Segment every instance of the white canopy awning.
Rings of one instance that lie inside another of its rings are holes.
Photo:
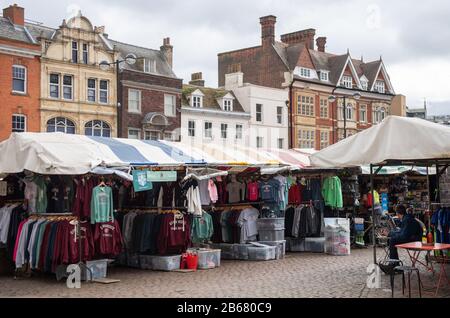
[[[410,118],[394,116],[389,116],[381,123],[352,136],[326,148],[318,153],[311,155],[310,160],[313,167],[326,168],[332,168],[353,167],[372,164],[375,165],[384,163],[386,161],[397,161],[401,164],[410,161],[441,159],[450,159],[450,127],[416,118]]]

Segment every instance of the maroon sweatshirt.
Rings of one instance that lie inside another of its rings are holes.
[[[165,214],[161,225],[161,229],[159,233],[157,245],[159,254],[163,255],[172,254],[180,254],[184,252],[189,247],[191,242],[190,233],[190,225],[189,218],[186,216],[178,219],[176,214]]]
[[[94,237],[95,249],[97,254],[108,256],[115,256],[119,254],[122,250],[122,236],[118,222],[115,219],[113,222],[99,223],[95,224]]]

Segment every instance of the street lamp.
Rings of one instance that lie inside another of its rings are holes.
[[[335,88],[332,93],[333,94],[329,96],[328,100],[332,103],[333,103],[339,99],[343,99],[343,108],[344,128],[344,139],[347,138],[346,119],[347,115],[346,110],[347,110],[346,97],[345,95],[341,96],[337,96],[333,95]],[[357,92],[351,96],[356,100],[358,100],[361,98],[361,94],[358,92]]]
[[[138,59],[143,59],[142,57],[138,58],[135,54],[129,52],[124,59],[120,60],[119,59],[113,62],[102,61],[98,64],[101,70],[105,71],[109,70],[112,65],[115,65],[116,69],[116,74],[117,106],[117,136],[121,138],[121,129],[122,131],[121,122],[121,114],[122,110],[120,109],[121,105],[121,93],[119,86],[120,86],[119,73],[120,69],[119,65],[124,62],[130,65],[134,65]]]

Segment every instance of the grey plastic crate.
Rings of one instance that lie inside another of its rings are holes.
[[[258,230],[281,230],[285,229],[285,218],[262,218],[257,220],[257,226]]]
[[[248,250],[249,246],[253,246],[249,244],[235,244],[233,245],[234,251],[234,259],[241,260],[247,260],[249,259]]]
[[[235,250],[233,246],[233,244],[225,243],[214,243],[209,245],[211,249],[220,249],[221,251],[221,259],[225,259],[229,260],[236,259],[236,255]]]
[[[221,249],[190,249],[190,251],[197,253],[198,257],[198,269],[210,269],[221,266],[220,265],[221,253]]]
[[[153,256],[151,255],[140,255],[139,258],[140,264],[140,268],[146,270],[152,270],[153,268]]]
[[[264,245],[275,246],[277,247],[276,254],[276,259],[281,259],[285,257],[286,249],[286,245],[287,241],[285,240],[282,240],[278,241],[263,241],[257,242]]]
[[[153,270],[166,271],[170,271],[178,269],[180,269],[181,255],[175,255],[171,256],[153,256],[152,259],[152,268]]]
[[[287,251],[292,252],[304,252],[305,250],[305,239],[303,238],[286,238],[286,245]]]
[[[249,260],[263,261],[268,260],[272,260],[276,258],[276,251],[277,247],[275,246],[266,246],[262,247],[256,246],[251,246],[249,247],[248,248]]]
[[[284,229],[280,229],[276,230],[260,230],[258,231],[259,235],[259,241],[277,241],[284,240]]]
[[[86,266],[90,270],[86,270],[83,266],[81,269],[81,280],[89,280],[101,278],[106,278],[107,274],[108,259],[101,259],[99,260],[86,261]]]
[[[320,237],[316,238],[305,238],[305,249],[307,252],[324,253],[325,251],[325,238],[323,237]]]

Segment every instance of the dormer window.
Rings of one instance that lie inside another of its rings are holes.
[[[192,97],[192,102],[191,106],[193,107],[200,108],[202,107],[202,96],[198,96],[194,95]]]
[[[301,77],[310,78],[311,76],[311,70],[306,68],[301,67],[300,70],[300,75]]]
[[[233,101],[230,99],[224,99],[223,102],[223,109],[226,111],[232,111],[233,109]]]
[[[350,90],[353,86],[353,80],[351,76],[344,76],[342,77],[341,86],[347,87],[345,88],[350,88]]]
[[[379,94],[380,93],[384,94],[385,92],[385,85],[384,81],[381,81],[377,80],[375,84],[375,92],[376,90]]]
[[[144,72],[147,73],[155,73],[156,71],[156,61],[152,59],[144,59],[143,64],[144,68]]]
[[[320,71],[320,80],[323,81],[329,81],[329,72],[327,71]]]
[[[361,80],[361,84],[362,90],[366,90],[367,92],[368,88],[368,82],[365,80]]]

